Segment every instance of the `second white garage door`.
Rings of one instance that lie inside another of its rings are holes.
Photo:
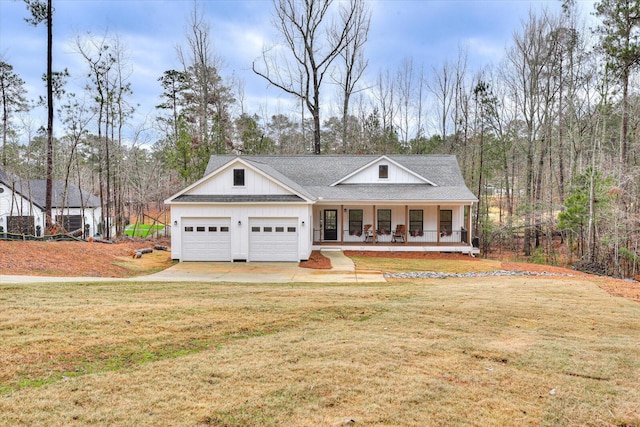
[[[249,261],[299,261],[298,246],[298,218],[250,218],[249,241]]]
[[[230,218],[183,218],[182,223],[182,261],[231,261],[231,247]]]

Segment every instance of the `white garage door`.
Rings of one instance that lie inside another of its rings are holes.
[[[298,218],[250,218],[249,242],[249,257],[250,261],[299,261],[298,248]]]
[[[230,218],[184,218],[182,221],[182,261],[231,261],[231,243]]]

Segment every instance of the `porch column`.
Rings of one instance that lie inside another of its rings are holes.
[[[375,244],[376,244],[377,240],[377,236],[376,219],[376,207],[377,206],[373,205],[373,222],[372,226],[373,232],[372,243]]]
[[[472,219],[472,205],[471,203],[468,207],[468,229],[467,227],[468,233],[468,240],[467,242],[470,246],[472,243],[472,233],[471,229]]]
[[[441,244],[440,243],[440,205],[437,205],[437,212],[436,219],[437,217],[436,229],[437,245]]]
[[[405,234],[403,237],[403,241],[404,245],[407,245],[408,241],[409,220],[409,212],[408,205],[405,205]]]
[[[341,221],[339,222],[340,226],[341,227],[339,231],[340,233],[340,237],[339,242],[342,243],[344,242],[344,225],[345,217],[344,212],[345,214],[344,205],[341,205],[340,208],[340,213]]]

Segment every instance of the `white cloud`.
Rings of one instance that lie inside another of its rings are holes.
[[[493,62],[496,63],[505,55],[505,48],[507,41],[495,40],[489,39],[485,37],[470,37],[461,40],[461,46],[468,48],[469,54],[478,58],[480,62],[489,63]]]

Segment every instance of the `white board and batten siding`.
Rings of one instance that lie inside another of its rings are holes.
[[[31,203],[28,199],[17,193],[14,194],[11,188],[0,183],[0,215],[5,216],[36,216],[36,225],[42,223],[44,217],[43,210],[37,206]]]
[[[398,166],[394,163],[383,160],[380,160],[341,182],[347,184],[369,184],[376,183],[399,184],[423,184],[426,182],[407,170]],[[388,165],[388,178],[379,178],[379,165]]]
[[[172,206],[172,222],[174,230],[178,229],[181,232],[172,232],[172,258],[184,261],[224,261],[221,256],[225,242],[225,237],[229,239],[229,255],[227,261],[296,261],[308,259],[311,252],[311,207],[306,204],[279,205],[259,204],[254,205],[242,204],[197,204],[176,204]],[[203,246],[212,245],[210,241],[206,244],[209,225],[204,224],[215,219],[227,221],[229,230],[226,236],[217,235],[216,248],[204,249]],[[262,236],[251,239],[251,226],[272,227],[271,241],[265,240],[267,236],[260,240]],[[198,234],[197,229],[185,233],[185,227],[207,227],[205,231],[200,231],[201,236],[186,235],[189,233]],[[286,227],[283,232],[275,232],[275,227]],[[268,247],[269,258],[263,259]],[[202,256],[196,254],[197,250],[204,251]],[[253,243],[253,253],[249,248]],[[295,231],[286,231],[295,227]]]
[[[311,208],[309,204],[302,201],[298,203],[218,203],[212,202],[172,204],[172,225],[181,232],[172,232],[172,257],[179,260],[224,261],[297,261],[307,259],[311,252]],[[188,190],[186,195],[239,196],[264,195],[291,195],[292,191],[268,176],[238,161],[230,164]],[[222,218],[229,223],[227,236],[219,236],[215,244],[210,240],[215,237],[204,222]],[[234,169],[244,169],[244,185],[234,186]],[[185,227],[194,227],[199,220],[206,231],[185,231]],[[252,236],[252,228],[260,227],[260,232],[254,231]]]
[[[221,171],[214,177],[203,182],[188,191],[189,195],[240,195],[244,194],[261,195],[278,195],[291,194],[291,192],[276,182],[267,178],[255,171],[246,167],[242,164],[233,164]],[[245,169],[245,186],[233,186],[233,169]]]

